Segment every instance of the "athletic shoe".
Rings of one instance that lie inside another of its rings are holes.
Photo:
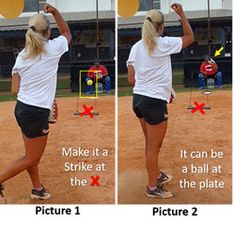
[[[163,184],[168,182],[172,180],[173,176],[172,175],[168,175],[161,171],[160,172],[160,176],[161,174],[160,178],[157,179],[157,184],[160,185],[158,184]]]
[[[173,194],[170,192],[164,189],[163,186],[158,185],[155,190],[150,190],[148,186],[147,185],[146,193],[147,197],[154,198],[158,198],[165,199],[173,197]]]
[[[32,199],[45,200],[50,198],[51,196],[47,190],[43,187],[42,190],[40,190],[32,189],[31,197]]]

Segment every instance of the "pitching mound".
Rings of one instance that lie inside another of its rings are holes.
[[[178,98],[176,103],[168,105],[169,116],[167,133],[160,154],[160,168],[169,174],[173,175],[173,180],[166,185],[166,189],[174,193],[174,197],[166,200],[147,198],[145,194],[145,187],[147,184],[147,174],[145,168],[144,143],[144,137],[140,127],[139,122],[132,111],[132,97],[124,97],[118,98],[119,112],[119,154],[118,158],[119,162],[119,179],[118,183],[119,203],[123,203],[138,204],[138,203],[149,204],[159,203],[160,204],[187,204],[191,203],[198,204],[208,203],[213,204],[231,204],[232,200],[232,91],[223,91],[219,90],[214,92],[209,98],[211,110],[205,110],[204,116],[198,110],[194,113],[187,109],[189,105],[189,93],[177,93]],[[207,153],[208,158],[188,158],[182,158],[180,155],[182,148],[188,152]],[[215,181],[224,181],[224,188],[215,188],[209,183],[199,190],[199,183],[206,180]],[[207,101],[205,96],[200,92],[192,92],[192,104],[196,101],[200,104]],[[180,180],[193,181],[197,183],[196,187],[185,188],[180,187]],[[210,158],[211,149],[215,151],[223,151],[223,158]],[[190,169],[193,163],[193,166],[205,166],[204,171],[195,173]],[[188,166],[188,174],[181,170],[184,166]],[[207,163],[210,171],[206,172],[206,165]],[[217,167],[217,170],[212,171],[212,166]]]
[[[59,108],[59,118],[57,123],[50,126],[50,132],[47,147],[39,165],[41,180],[44,186],[50,191],[52,198],[46,201],[38,201],[34,202],[30,200],[31,184],[28,174],[25,172],[10,180],[5,183],[5,195],[9,203],[22,203],[26,204],[35,203],[58,204],[105,204],[114,203],[114,159],[115,131],[114,126],[115,122],[114,117],[115,96],[104,96],[97,99],[97,109],[100,114],[92,119],[87,115],[83,117],[75,116],[76,106],[76,97],[58,98],[57,100]],[[24,149],[21,133],[14,118],[14,110],[15,102],[5,102],[0,104],[0,122],[1,126],[0,137],[0,170],[4,168],[9,162],[23,155]],[[85,156],[75,157],[63,157],[61,154],[62,147],[78,149],[80,147],[88,149],[96,148],[109,150],[108,156],[99,157],[95,156],[83,157]],[[98,172],[97,171],[89,172],[65,172],[64,167],[64,162],[70,162],[74,164],[81,162],[92,164],[95,166],[103,163],[103,170]],[[76,186],[70,186],[70,178],[75,176],[79,178],[88,178],[88,187]],[[82,106],[84,103],[88,107],[95,106],[94,100],[82,99],[79,104],[81,112],[84,110]],[[90,186],[91,182],[90,179],[92,175],[95,179],[99,175],[98,185],[97,182]]]

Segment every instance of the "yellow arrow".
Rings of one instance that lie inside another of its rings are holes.
[[[214,57],[221,55],[222,50],[223,52],[224,47],[222,47],[218,50],[217,49],[214,56],[216,56]]]

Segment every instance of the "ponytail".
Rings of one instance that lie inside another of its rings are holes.
[[[159,35],[158,30],[161,24],[162,25],[164,22],[164,17],[162,13],[161,12],[154,9],[148,12],[145,18],[144,23],[142,29],[142,38],[147,48],[149,54],[150,56],[153,52],[156,45],[156,37],[160,36]]]
[[[149,55],[151,55],[154,49],[156,44],[155,39],[156,35],[157,37],[157,33],[156,29],[152,23],[147,19],[145,19],[142,30],[142,38],[144,42],[147,47]]]
[[[26,53],[25,58],[33,58],[45,51],[44,46],[44,42],[47,40],[40,34],[35,32],[31,29],[29,29],[26,34],[26,47],[25,45]]]
[[[29,29],[26,33],[25,55],[24,58],[27,59],[34,58],[42,53],[45,53],[44,44],[47,40],[46,34],[47,35],[48,34],[49,26],[49,21],[47,17],[43,14],[38,14],[30,18],[29,24],[30,28]]]

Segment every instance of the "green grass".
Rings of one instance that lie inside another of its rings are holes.
[[[128,82],[127,75],[128,74],[120,74],[118,78],[118,96],[128,96],[132,95],[132,89]],[[183,72],[181,71],[176,71],[178,70],[174,71],[173,72],[173,84],[174,88],[177,87],[175,91],[182,92],[189,90],[188,88],[184,88],[182,84],[183,84]],[[195,89],[196,91],[196,88]]]
[[[118,78],[118,87],[120,88],[121,87],[125,87],[129,86],[128,79],[127,80],[127,75],[120,75]]]
[[[182,85],[183,83],[183,72],[179,70],[175,70],[177,71],[173,71],[173,79],[172,81],[173,85]],[[125,87],[129,86],[127,76],[127,74],[121,74],[120,76],[119,74],[118,81],[118,86],[121,87]]]
[[[179,85],[183,84],[184,77],[183,79],[184,76],[182,71],[173,71],[173,75],[172,80],[173,85]]]
[[[133,95],[132,94],[132,87],[130,86],[126,87],[122,87],[118,89],[118,97],[129,96]],[[182,85],[178,85],[174,86],[175,93],[176,92],[190,92],[190,88],[186,88]],[[230,90],[232,89],[232,85],[224,85],[223,88],[223,90]],[[199,90],[195,87],[192,87],[191,91],[194,92]]]
[[[70,83],[71,81],[69,77],[65,78],[59,78],[57,82],[57,89],[70,89]],[[5,91],[10,91],[11,87],[11,80],[7,79],[9,80],[0,80],[0,92]]]
[[[65,97],[75,97],[79,94],[76,92],[71,92],[70,87],[70,78],[68,77],[66,78],[59,78],[57,82],[57,87],[56,98]],[[10,89],[11,83],[11,81],[9,80],[1,80],[0,83],[0,102],[9,101],[15,101],[16,99],[16,97],[11,95]],[[99,94],[99,96],[106,96],[105,92],[104,94]],[[111,95],[114,95],[114,91],[112,91]]]
[[[11,87],[11,81],[9,80],[3,80],[1,81],[0,82],[0,91],[10,91]]]
[[[133,95],[132,94],[132,87],[123,87],[120,89],[119,87],[118,92],[118,97],[129,96]],[[177,86],[179,87],[174,87],[174,89],[176,93],[185,92],[190,92],[190,88],[186,88],[182,86],[183,87]],[[223,90],[231,90],[232,88],[232,86],[230,85],[226,85],[228,86],[223,86]],[[198,89],[196,88],[192,88],[191,91],[194,92],[198,91]]]
[[[127,96],[131,96],[132,94],[132,87],[121,87],[123,88],[119,88],[118,91],[118,97]]]
[[[66,90],[58,90],[56,93],[56,98],[65,97],[74,97],[78,95],[76,92],[72,92],[69,90],[70,91]],[[9,101],[15,101],[16,99],[16,97],[9,94],[1,94],[0,92],[0,102]]]
[[[4,95],[0,94],[0,102],[8,101],[12,101],[16,100],[16,97],[14,96],[8,95]]]
[[[66,78],[59,78],[57,82],[57,90],[56,97],[64,97],[75,96],[78,94],[76,93],[71,93],[70,88],[70,78],[68,77],[64,77]],[[11,82],[8,78],[8,80],[6,80],[5,79],[0,81],[0,102],[7,101],[12,101],[16,100],[16,97],[15,97],[10,94],[11,86]]]
[[[57,88],[58,90],[63,89],[70,89],[70,82],[71,82],[70,78],[65,78],[67,79],[59,79],[57,82]]]
[[[57,84],[57,91],[56,96],[57,98],[64,97],[73,97],[79,95],[75,92],[71,93],[70,88],[70,78],[68,77],[62,77],[64,78],[59,78]],[[127,75],[128,74],[123,74],[118,76],[118,95],[119,97],[124,96],[128,96],[132,95],[132,87],[128,84]],[[10,94],[10,90],[11,82],[10,80],[1,80],[0,83],[0,102],[5,101],[13,101],[17,98]],[[182,71],[174,71],[173,74],[173,85],[176,92],[189,92],[191,88],[185,88],[183,85],[183,75]],[[230,90],[232,89],[232,85],[224,85],[222,90]],[[195,88],[192,88],[192,91],[196,91],[199,89]],[[104,95],[106,94],[100,94],[102,95],[100,96]],[[113,92],[112,95],[114,94]]]
[[[118,96],[120,97],[124,96],[128,96],[132,95],[132,87],[129,85],[127,77],[127,74],[120,74],[118,78]],[[190,90],[190,88],[185,88],[183,84],[183,72],[179,70],[175,70],[174,72],[173,70],[173,79],[172,81],[175,92],[189,92]],[[230,90],[232,89],[232,85],[231,84],[229,85],[225,85],[223,86],[223,90]],[[197,91],[199,90],[195,87],[192,87],[191,91]]]

